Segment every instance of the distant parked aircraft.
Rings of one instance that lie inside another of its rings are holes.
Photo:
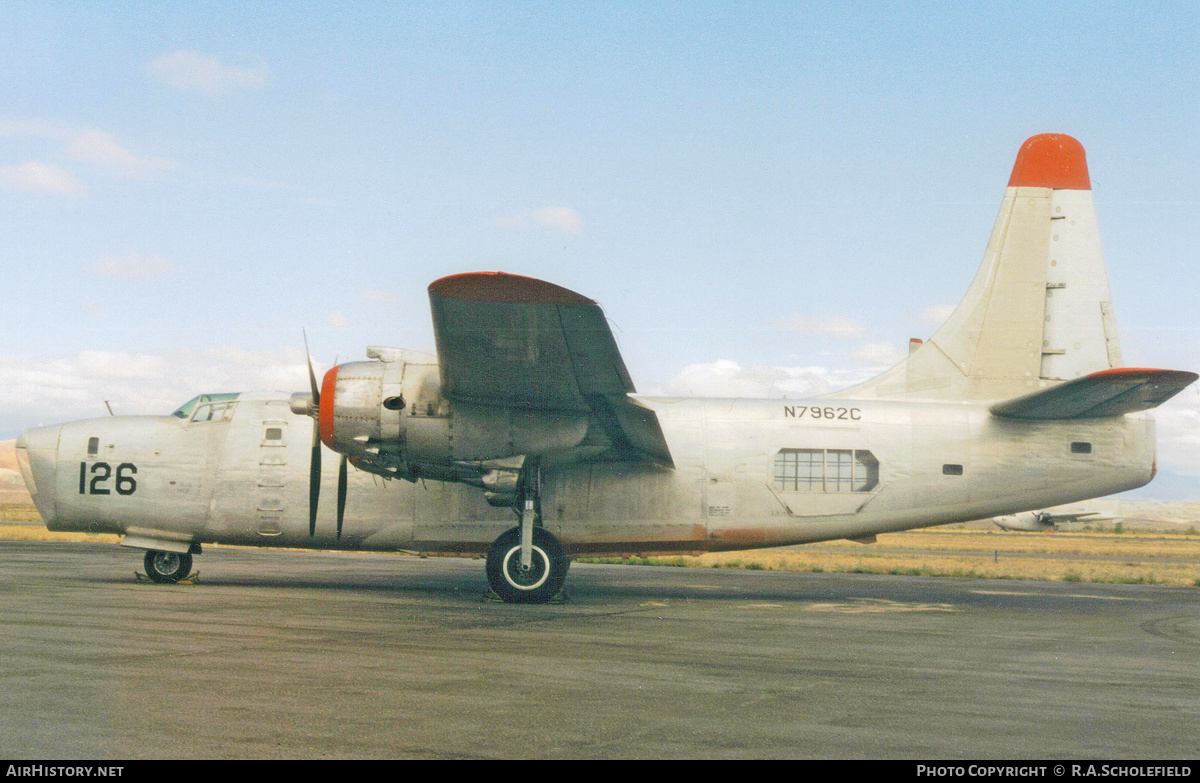
[[[1091,523],[1108,522],[1118,523],[1123,521],[1119,508],[1119,500],[1093,501],[1048,509],[1022,512],[1016,514],[993,517],[992,521],[1003,530],[1014,531],[1057,531],[1081,522]]]

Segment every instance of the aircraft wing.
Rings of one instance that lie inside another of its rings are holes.
[[[548,282],[508,273],[465,273],[440,279],[428,286],[444,396],[453,400],[481,405],[587,413],[602,427],[616,450],[624,458],[648,458],[660,464],[671,465],[670,454],[655,414],[628,397],[634,388],[602,309],[595,301]]]
[[[1096,372],[1033,393],[996,403],[989,409],[996,415],[1008,418],[1027,420],[1052,420],[1094,418],[1122,415],[1157,407],[1200,377],[1193,372],[1140,368],[1115,368]]]
[[[1073,512],[1051,512],[1047,511],[1042,513],[1044,521],[1052,523],[1072,523],[1088,517],[1091,521],[1098,521],[1111,519],[1112,517],[1103,515],[1097,511]]]

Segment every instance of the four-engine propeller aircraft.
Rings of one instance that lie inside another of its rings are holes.
[[[28,430],[17,443],[22,472],[48,529],[120,532],[124,545],[147,550],[146,571],[159,582],[182,578],[203,543],[486,554],[490,587],[507,601],[544,602],[560,590],[572,555],[735,550],[846,538],[870,542],[875,534],[1038,509],[1133,489],[1150,481],[1156,469],[1152,409],[1198,378],[1193,372],[1123,368],[1083,148],[1070,136],[1046,133],[1026,140],[1018,155],[981,268],[961,303],[941,329],[898,366],[855,388],[809,400],[639,398],[598,303],[548,282],[502,273],[461,274],[437,280],[429,288],[438,355],[386,348],[368,348],[369,361],[336,365],[307,394],[202,394],[170,415],[101,418]],[[323,447],[340,455],[336,478],[320,466]]]

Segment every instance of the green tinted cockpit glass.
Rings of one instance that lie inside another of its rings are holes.
[[[198,405],[215,402],[223,402],[236,400],[241,393],[218,393],[216,394],[203,394],[193,398],[174,411],[172,415],[186,420],[190,418],[192,413]]]

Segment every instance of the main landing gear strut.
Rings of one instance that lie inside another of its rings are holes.
[[[486,572],[491,588],[503,601],[513,603],[545,603],[561,591],[570,562],[561,543],[540,525],[541,516],[538,493],[540,472],[534,464],[527,473],[520,505],[520,525],[510,529],[497,538],[490,548],[486,559]]]

